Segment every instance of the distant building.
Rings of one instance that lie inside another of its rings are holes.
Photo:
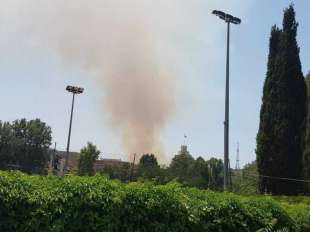
[[[62,176],[64,174],[63,171],[65,163],[66,153],[66,151],[57,151],[56,149],[51,157],[50,166],[53,170],[54,174],[58,176]],[[112,167],[119,167],[125,164],[127,165],[131,163],[123,161],[120,159],[101,159],[95,161],[94,166],[95,173],[100,170],[107,166]],[[80,154],[79,152],[69,152],[68,165],[68,171],[71,172],[77,170],[79,162]]]
[[[188,154],[189,153],[187,149],[187,146],[185,145],[181,145],[181,149],[179,153],[184,154]]]

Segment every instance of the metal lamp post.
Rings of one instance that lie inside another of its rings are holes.
[[[75,95],[83,93],[84,89],[84,88],[73,86],[67,86],[66,89],[67,91],[72,93],[72,100],[71,113],[70,117],[69,130],[67,144],[66,154],[65,161],[64,170],[63,168],[64,175],[67,170],[68,165],[69,153],[70,142],[71,134],[72,121],[73,115],[74,105]]]
[[[225,111],[224,132],[224,191],[228,190],[229,186],[228,182],[229,180],[228,173],[229,175],[229,53],[230,31],[230,23],[236,24],[240,24],[241,23],[241,19],[235,17],[229,14],[227,14],[221,11],[215,10],[211,13],[217,16],[221,19],[225,21],[227,24],[227,46],[226,67],[226,76],[225,97]]]

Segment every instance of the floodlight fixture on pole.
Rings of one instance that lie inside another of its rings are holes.
[[[63,174],[65,174],[66,173],[68,168],[69,150],[70,146],[71,132],[72,122],[74,106],[75,95],[78,94],[80,94],[84,92],[84,88],[73,86],[69,86],[69,84],[66,88],[67,91],[72,93],[72,99],[71,112],[70,117],[69,130],[67,144],[66,153],[65,162],[63,170]]]
[[[215,10],[213,10],[212,13],[213,14],[217,16],[221,19],[222,19],[226,22],[228,23],[239,24],[241,23],[241,19],[240,19],[229,14],[227,14],[221,11]]]
[[[217,10],[213,10],[212,13],[213,14],[217,16],[221,19],[225,21],[227,24],[227,45],[226,66],[226,74],[225,95],[225,111],[224,132],[224,187],[224,191],[228,190],[231,184],[232,183],[228,183],[229,181],[229,168],[230,170],[229,163],[229,53],[230,31],[230,23],[235,24],[239,24],[241,23],[241,19]]]
[[[83,93],[84,89],[84,88],[73,86],[67,86],[66,89],[68,92],[72,92],[74,94],[79,94]]]

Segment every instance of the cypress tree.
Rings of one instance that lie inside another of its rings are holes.
[[[301,69],[301,65],[299,57],[299,49],[296,39],[298,24],[295,19],[295,12],[292,4],[284,11],[283,24],[283,29],[279,30],[275,25],[271,32],[267,72],[264,86],[262,104],[260,116],[260,124],[257,139],[257,147],[256,151],[258,166],[258,171],[260,175],[260,191],[270,193],[275,195],[284,194],[290,195],[295,194],[301,191],[302,187],[299,182],[268,178],[263,176],[283,177],[292,178],[301,178],[302,174],[302,166],[304,127],[306,111],[306,87],[303,75]]]
[[[279,40],[281,31],[274,25],[271,30],[271,33],[269,41],[269,53],[268,60],[266,77],[263,89],[263,94],[261,110],[260,115],[260,122],[259,129],[257,137],[257,146],[256,150],[258,170],[259,174],[264,175],[272,175],[270,171],[273,164],[269,161],[269,157],[272,157],[273,152],[272,147],[275,138],[274,133],[274,121],[275,117],[274,113],[273,108],[277,103],[276,97],[278,96],[277,90],[278,90],[275,86],[277,81],[277,77],[275,74],[275,62],[279,47]],[[259,184],[259,188],[262,193],[270,189],[270,184],[269,179],[264,178],[260,178]]]
[[[307,91],[307,119],[306,126],[305,143],[305,147],[303,161],[304,178],[306,179],[310,179],[310,71],[306,77]],[[307,189],[309,193],[310,191],[310,184],[308,184]]]

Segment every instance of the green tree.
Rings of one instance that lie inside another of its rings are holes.
[[[206,161],[208,167],[209,177],[208,184],[208,188],[209,188],[213,190],[221,191],[223,190],[224,172],[224,167],[223,162],[221,159],[211,158],[210,160]]]
[[[143,179],[149,180],[160,176],[160,166],[158,165],[157,158],[153,155],[155,154],[144,154],[140,159],[138,166],[138,170],[137,171],[138,177],[140,177]]]
[[[245,165],[242,170],[235,170],[233,173],[232,180],[232,184],[233,192],[244,194],[252,195],[257,194],[259,193],[258,188],[258,181],[259,181],[257,169],[257,165],[256,161],[254,161],[250,163]]]
[[[306,126],[305,143],[305,147],[303,161],[304,178],[306,179],[310,179],[310,71],[306,77],[307,91],[307,119]],[[310,184],[308,184],[307,189],[309,192],[310,190]]]
[[[167,175],[169,180],[175,179],[184,185],[198,188],[202,189],[209,188],[213,190],[222,190],[223,184],[223,163],[221,159],[212,158],[206,161],[201,157],[199,157],[195,160],[192,156],[187,149],[187,146],[181,146],[181,149],[178,154],[174,156],[170,165],[167,170],[165,169],[160,169]]]
[[[78,165],[78,174],[81,175],[87,175],[89,176],[94,175],[94,162],[98,159],[100,152],[95,145],[94,145],[90,142],[88,142],[86,147],[82,148],[80,152],[80,157]]]
[[[198,188],[203,189],[207,188],[209,183],[209,173],[208,164],[202,157],[198,157],[194,162],[190,169],[191,173],[191,179],[189,182],[190,186],[193,186]]]
[[[41,174],[46,173],[46,168],[49,157],[49,147],[51,143],[51,128],[43,122],[38,119],[28,121],[24,119],[14,121],[11,125],[9,122],[0,123],[0,164],[1,168],[9,169],[13,167],[20,169],[23,171],[31,173],[39,173]]]
[[[123,163],[119,165],[107,165],[102,168],[99,172],[102,174],[107,175],[112,179],[118,179],[124,182],[128,181],[131,169],[131,167],[130,163]]]
[[[273,112],[273,107],[278,104],[277,96],[279,96],[278,91],[279,87],[275,85],[278,81],[277,79],[279,79],[276,74],[276,69],[275,65],[279,48],[279,40],[281,32],[276,26],[273,26],[271,30],[271,34],[269,42],[269,54],[267,68],[267,72],[263,90],[263,96],[261,109],[260,116],[260,121],[259,130],[257,136],[257,145],[256,152],[258,165],[258,169],[260,174],[267,174],[268,168],[271,168],[273,164],[268,162],[275,152],[272,149],[275,142],[277,138],[275,136],[275,116],[276,116]],[[269,185],[272,183],[268,183],[266,179],[260,179],[260,189],[263,193],[267,184]]]
[[[10,123],[8,122],[4,122],[0,121],[0,168],[3,169],[7,169],[9,164],[15,164],[16,162],[15,156],[13,148],[14,148],[13,145],[15,141],[15,139],[12,132],[12,127]]]
[[[295,19],[295,12],[292,4],[284,11],[283,24],[283,29],[279,30],[276,26],[272,27],[270,40],[267,73],[264,85],[262,104],[260,115],[260,124],[257,136],[257,146],[256,151],[257,157],[258,171],[261,176],[260,181],[260,191],[275,194],[295,194],[301,191],[301,185],[297,182],[274,179],[263,177],[267,176],[297,178],[301,178],[301,165],[303,150],[302,146],[304,133],[303,130],[305,121],[306,109],[306,87],[303,75],[301,69],[301,65],[299,57],[299,49],[296,39],[297,28],[298,24]]]
[[[194,164],[195,160],[194,159],[188,151],[186,146],[182,146],[181,149],[178,154],[174,156],[168,170],[170,180],[171,179],[176,179],[182,183],[186,185],[190,185],[193,174],[192,172],[192,168]]]
[[[47,162],[49,158],[49,147],[51,144],[51,128],[44,123],[37,119],[28,121],[24,119],[13,121],[12,127],[13,129],[13,134],[16,139],[15,144],[16,148],[15,153],[16,159],[25,171],[34,172],[42,172],[46,167]]]

